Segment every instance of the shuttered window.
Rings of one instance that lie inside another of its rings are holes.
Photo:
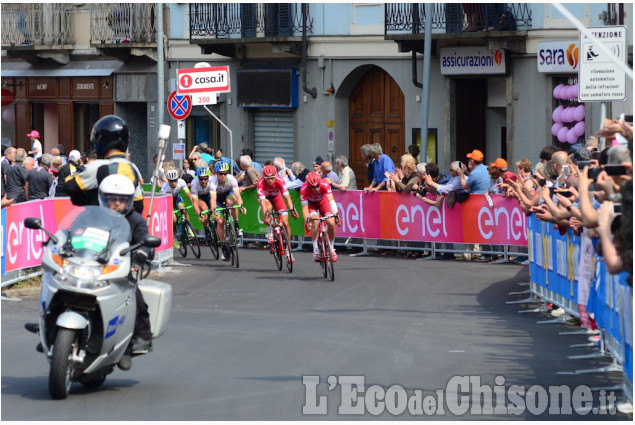
[[[294,149],[293,111],[276,111],[256,110],[254,113],[254,152],[255,160],[261,164],[275,157],[283,157],[286,163],[286,166],[290,168],[295,156]]]

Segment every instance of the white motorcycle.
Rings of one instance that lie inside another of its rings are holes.
[[[50,237],[42,259],[43,276],[39,307],[39,325],[26,326],[28,330],[39,333],[41,342],[38,346],[50,362],[49,393],[54,400],[67,398],[73,380],[89,387],[99,387],[124,356],[130,355],[130,342],[133,334],[136,314],[135,285],[138,284],[148,305],[153,339],[165,332],[171,312],[172,289],[169,284],[141,278],[142,268],[135,275],[131,275],[131,254],[141,246],[156,247],[160,245],[160,238],[147,235],[141,243],[130,245],[131,227],[122,215],[103,207],[89,206],[76,208],[63,219],[55,236],[46,230],[38,218],[28,218],[23,222],[28,229],[40,229]]]

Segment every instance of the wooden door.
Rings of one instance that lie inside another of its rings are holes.
[[[406,143],[405,138],[404,99],[403,93],[392,77],[380,68],[374,67],[362,77],[353,91],[349,99],[349,164],[356,174],[358,189],[369,185],[367,178],[367,169],[360,153],[361,146],[365,144],[379,143],[382,147],[383,152],[392,158],[396,165],[399,164],[401,155],[405,152]]]

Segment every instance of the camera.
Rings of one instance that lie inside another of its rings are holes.
[[[621,215],[622,213],[622,204],[617,202],[614,202],[613,205],[613,213],[616,215]]]
[[[596,181],[598,175],[601,173],[602,169],[598,168],[589,168],[587,172],[588,178],[593,181]]]
[[[616,176],[625,175],[627,172],[626,167],[621,165],[606,165],[605,164],[604,169],[609,176]]]
[[[591,161],[579,161],[578,160],[577,165],[579,169],[583,169],[585,166],[589,166],[591,165]]]

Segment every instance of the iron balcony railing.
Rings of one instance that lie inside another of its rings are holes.
[[[300,4],[280,3],[193,3],[189,5],[190,19],[190,38],[208,38],[212,37],[218,39],[241,38],[255,38],[268,37],[272,38],[296,36],[300,36],[302,32],[302,10]],[[309,4],[307,4],[307,33],[311,34],[313,22],[309,12]]]
[[[63,45],[74,43],[73,34],[73,22],[71,18],[73,4],[61,3],[56,4],[48,3],[8,4],[4,2],[1,6],[1,26],[0,39],[3,46]]]
[[[530,5],[523,3],[513,4],[497,3],[434,3],[432,10],[432,28],[436,33],[440,32],[451,33],[489,31],[511,31],[531,29],[532,22]],[[389,34],[409,32],[415,34],[423,34],[425,22],[425,5],[417,3],[386,3],[385,8],[385,33]]]
[[[131,43],[152,44],[156,43],[156,4],[120,3],[107,3],[103,4],[90,4],[90,39],[92,44],[108,44]]]

